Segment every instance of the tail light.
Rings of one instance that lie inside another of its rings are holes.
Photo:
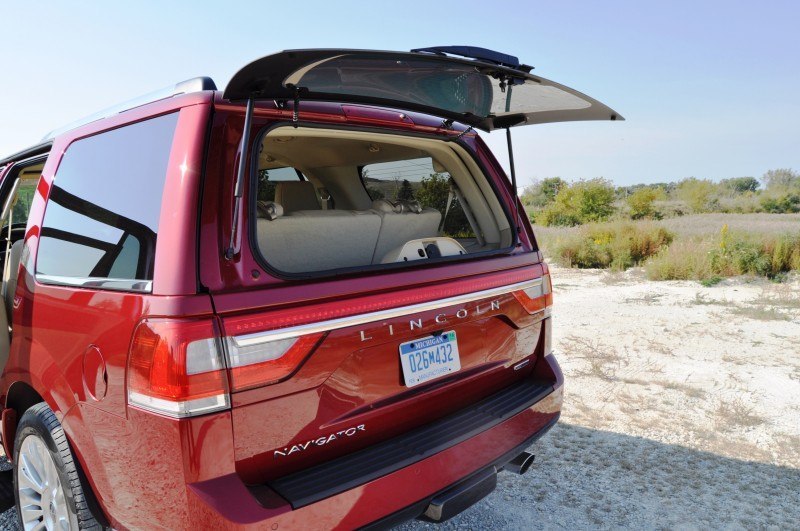
[[[513,294],[517,300],[529,314],[533,314],[543,312],[542,331],[544,335],[544,355],[550,354],[552,350],[552,325],[551,310],[553,301],[550,274],[546,273],[541,277],[543,281],[539,284],[523,290],[515,291]]]
[[[227,347],[228,363],[232,391],[239,391],[276,382],[290,375],[298,367],[317,344],[323,333],[314,333],[306,335],[277,339],[266,341],[262,338],[232,337],[227,338]]]
[[[517,300],[525,309],[528,313],[532,314],[544,311],[549,312],[549,309],[552,305],[552,288],[549,274],[545,274],[541,277],[543,281],[539,284],[523,290],[515,291],[513,294]]]
[[[214,320],[208,319],[200,320],[146,319],[139,323],[134,332],[128,359],[128,403],[132,406],[177,418],[193,416],[226,409],[230,407],[227,378],[218,330]]]

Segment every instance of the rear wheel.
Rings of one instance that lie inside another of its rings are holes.
[[[46,403],[39,403],[27,410],[18,425],[14,448],[14,478],[17,509],[21,524],[26,531],[41,530],[97,530],[102,529],[89,510],[73,456],[63,430],[57,418]]]

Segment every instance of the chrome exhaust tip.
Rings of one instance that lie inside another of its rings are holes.
[[[520,475],[525,474],[533,463],[535,458],[533,454],[527,452],[523,452],[513,459],[504,466],[504,469]]]

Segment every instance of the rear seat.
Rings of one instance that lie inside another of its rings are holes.
[[[381,218],[381,228],[372,258],[372,264],[380,263],[386,254],[412,240],[438,236],[438,229],[442,214],[438,210],[431,208],[421,208],[417,202],[402,202],[392,203],[384,199],[373,201],[373,209]]]
[[[279,270],[289,272],[319,271],[370,264],[381,227],[381,217],[371,211],[321,210],[296,211],[270,220],[261,218],[257,219],[257,238],[259,246],[268,263]]]
[[[275,202],[281,205],[286,214],[298,211],[313,210],[321,210],[320,204],[313,184],[308,181],[285,181],[276,184],[275,193]]]
[[[320,210],[314,194],[314,206],[309,202],[308,186],[295,186],[303,183],[280,183],[276,188],[276,199],[278,195],[291,206],[318,207],[298,210],[288,210],[277,202],[262,203],[258,205],[259,217],[257,221],[257,242],[268,263],[280,271],[291,272],[307,272],[361,266],[380,263],[386,254],[411,240],[437,236],[441,214],[435,209],[421,209],[417,203],[394,204],[384,200],[375,201],[371,210],[362,211],[348,210]]]

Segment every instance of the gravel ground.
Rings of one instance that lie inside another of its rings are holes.
[[[729,280],[709,289],[692,282],[647,282],[637,270],[623,274],[554,268],[554,341],[568,383],[561,423],[529,449],[537,458],[527,475],[500,474],[496,492],[440,527],[412,521],[399,529],[603,529],[797,528],[800,515],[800,279],[779,285],[744,279]],[[13,509],[0,514],[0,529],[18,529]]]
[[[7,531],[5,530],[13,531],[20,529],[15,509],[13,506],[9,507],[9,503],[13,504],[13,500],[4,500],[3,507],[0,508],[6,507],[7,508],[0,513],[0,530]],[[1,450],[0,451],[0,471],[7,471],[11,470],[11,466],[6,459]],[[9,479],[6,477],[1,477],[0,481]]]
[[[439,528],[450,529],[573,529],[756,528],[797,529],[800,518],[800,284],[796,278],[785,285],[737,278],[708,289],[693,282],[647,282],[637,270],[623,274],[554,268],[554,340],[567,381],[562,421],[528,450],[538,458],[526,475],[499,474],[497,491]],[[400,526],[404,531],[435,527],[419,521]]]

